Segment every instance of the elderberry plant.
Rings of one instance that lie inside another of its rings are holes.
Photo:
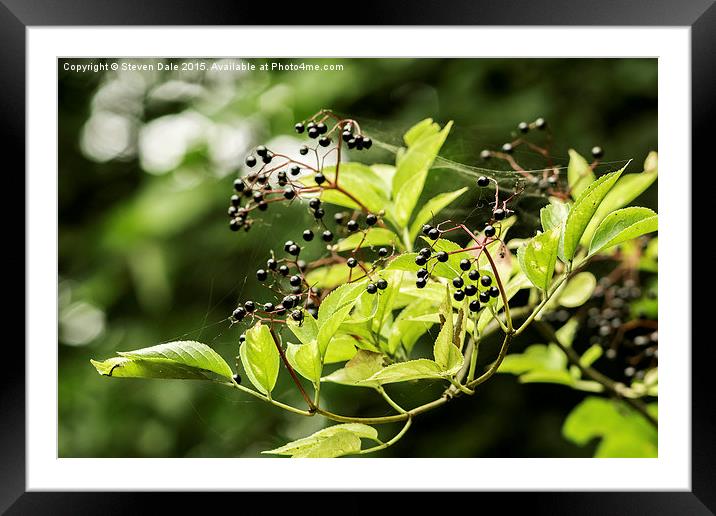
[[[374,144],[357,121],[324,110],[294,127],[310,141],[299,148],[298,160],[259,145],[244,161],[249,173],[236,179],[228,210],[231,231],[249,231],[260,213],[279,203],[300,204],[312,214],[315,223],[278,248],[256,268],[255,280],[266,286],[267,298],[242,300],[229,316],[230,324],[247,325],[239,340],[236,373],[210,346],[194,341],[172,342],[127,352],[101,362],[91,361],[99,373],[105,376],[213,380],[296,414],[322,417],[338,423],[267,453],[297,457],[331,457],[371,453],[387,448],[404,436],[418,416],[475,391],[498,372],[518,375],[521,381],[555,382],[591,393],[602,393],[623,400],[632,415],[648,425],[656,423],[654,407],[643,400],[656,395],[656,330],[632,312],[644,296],[632,276],[633,264],[655,261],[655,244],[637,245],[638,239],[657,230],[657,214],[648,208],[626,206],[656,180],[656,153],[650,154],[641,173],[623,174],[626,167],[596,176],[604,150],[595,146],[591,163],[571,149],[567,171],[551,162],[551,130],[543,118],[518,124],[515,138],[495,150],[482,150],[482,160],[504,160],[521,179],[514,189],[505,193],[493,171],[474,177],[474,189],[491,199],[489,214],[479,220],[437,220],[439,213],[468,191],[468,187],[437,195],[418,208],[425,181],[453,124],[442,127],[426,118],[404,134],[404,147],[397,150],[395,164],[364,164],[343,160],[345,150],[360,151]],[[375,390],[393,414],[360,417],[328,410],[322,402],[322,385],[330,383]],[[517,198],[528,189],[550,200],[539,212],[541,228],[532,238],[507,240],[508,232],[520,215],[515,208]],[[442,395],[416,407],[402,407],[387,392],[386,385],[417,381],[445,382]],[[592,366],[603,350],[615,360],[620,348],[634,348],[648,358],[639,372],[630,364],[621,379],[612,379]],[[290,376],[306,407],[297,407],[274,398],[273,391],[281,370]],[[495,333],[502,338],[498,353],[483,371],[477,366],[481,340]],[[524,145],[547,161],[541,170],[525,170],[513,154]],[[535,326],[547,344],[530,344],[523,353],[508,353],[511,343]],[[572,345],[581,327],[598,328],[596,341],[581,355]],[[431,358],[416,356],[415,344],[435,327]],[[613,272],[597,281],[589,266],[604,259],[618,263]],[[400,422],[403,428],[389,439],[380,439],[377,425]],[[307,247],[325,250],[320,258],[306,262],[301,256]],[[548,135],[546,144],[536,144],[527,134],[541,131]],[[341,211],[327,218],[325,205],[338,206]],[[606,399],[594,396],[584,402],[598,405]],[[238,369],[242,369],[251,386],[245,385]],[[326,365],[341,365],[325,375]],[[325,164],[330,156],[336,165]]]

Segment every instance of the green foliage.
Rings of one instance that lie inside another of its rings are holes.
[[[101,375],[117,377],[150,378],[201,379],[212,379],[218,376],[231,380],[232,372],[230,368],[217,352],[204,344],[193,341],[177,341],[131,351],[116,353],[120,356],[111,358],[102,362],[90,361]]]
[[[570,187],[572,197],[577,199],[580,195],[595,179],[595,175],[587,160],[573,149],[568,150],[570,158],[567,171],[568,177],[568,183]]]
[[[617,245],[624,242],[638,237],[644,234],[656,231],[658,227],[658,218],[655,212],[647,208],[635,207],[631,207],[614,211],[602,220],[595,233],[590,244],[589,253],[591,255]]]
[[[558,299],[559,304],[565,307],[574,308],[581,306],[589,300],[592,295],[597,284],[597,280],[593,274],[585,271],[577,274],[569,280],[561,291],[559,292]]]
[[[601,201],[607,194],[619,177],[624,169],[604,175],[589,185],[579,196],[570,210],[566,220],[560,243],[560,258],[566,262],[572,260],[577,249],[580,239]]]
[[[419,234],[423,225],[431,221],[445,208],[467,191],[467,186],[456,191],[442,193],[435,196],[423,205],[419,212],[415,216],[411,225],[409,234],[411,241],[415,240]]]
[[[521,268],[532,283],[538,288],[544,291],[548,290],[551,283],[555,265],[556,264],[560,235],[559,226],[550,229],[530,239],[528,243],[519,248],[517,254]]]
[[[657,432],[655,428],[649,425],[643,417],[621,402],[594,397],[588,397],[577,406],[566,419],[562,430],[564,437],[583,447],[595,438],[600,438],[594,457],[630,457],[653,458],[658,456]],[[655,404],[650,404],[648,410],[653,416],[657,416],[657,409]]]
[[[296,458],[331,458],[358,453],[361,449],[361,439],[368,439],[379,443],[377,430],[367,425],[353,423],[336,425],[321,430],[308,437],[291,442],[279,448],[262,452],[266,454],[287,455]]]
[[[280,361],[279,354],[268,326],[259,322],[246,332],[246,339],[239,348],[239,354],[245,371],[252,384],[262,393],[270,396],[278,377]]]

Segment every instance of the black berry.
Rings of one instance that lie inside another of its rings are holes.
[[[487,292],[489,293],[490,297],[497,298],[500,294],[498,287],[494,286],[492,286]]]
[[[367,137],[363,137],[362,144],[363,148],[368,149],[372,146],[372,142],[371,138]]]
[[[271,258],[266,262],[266,264],[267,268],[271,270],[276,270],[277,266],[277,262],[275,259]]]
[[[314,126],[315,127],[310,127],[307,132],[308,136],[313,139],[317,138],[320,134],[319,130]]]
[[[249,300],[244,303],[244,307],[246,311],[246,312],[250,313],[254,311],[255,309],[255,304],[254,302]]]
[[[428,272],[427,269],[423,268],[422,268],[417,271],[417,277],[420,278],[424,278],[428,276]]]
[[[230,198],[230,203],[231,205],[236,207],[240,206],[240,198],[239,196],[234,194]]]
[[[352,133],[350,131],[346,130],[345,129],[342,133],[342,138],[344,142],[348,142],[352,137]]]
[[[482,159],[486,161],[490,159],[492,155],[491,151],[490,151],[486,149],[481,151],[480,156]]]
[[[234,189],[238,192],[242,192],[245,188],[245,184],[242,179],[238,178],[234,181],[233,185]]]
[[[468,271],[470,268],[471,264],[470,260],[464,259],[462,259],[459,265],[461,270],[466,271]]]
[[[275,308],[275,313],[278,315],[283,315],[285,314],[287,310],[286,307],[285,308],[283,304],[277,304]]]
[[[356,259],[352,257],[351,257],[347,259],[346,264],[349,268],[353,268],[357,266],[358,263]]]
[[[317,185],[321,185],[322,184],[326,181],[326,177],[321,173],[319,172],[314,176],[314,180]]]
[[[546,128],[547,124],[546,120],[545,119],[540,117],[535,121],[535,125],[537,128],[538,129],[543,130]]]
[[[288,252],[289,248],[293,245],[295,244],[295,242],[291,240],[289,240],[285,242],[284,246],[284,250]]]
[[[300,248],[299,246],[294,244],[287,249],[287,251],[290,255],[297,256],[300,254]]]
[[[480,292],[479,297],[480,302],[483,303],[488,303],[490,299],[490,297],[488,293],[486,292]]]
[[[240,384],[242,379],[241,380],[241,376],[237,373],[232,376],[233,381],[237,384]]]
[[[369,283],[366,288],[367,292],[370,294],[375,294],[377,291],[378,290],[376,285],[372,283]]]
[[[431,225],[429,224],[424,224],[421,230],[423,234],[427,236],[430,231],[431,230],[433,229]]]
[[[380,247],[378,251],[378,255],[381,257],[387,257],[389,253],[388,249],[384,247]]]
[[[511,154],[513,151],[514,150],[512,144],[510,143],[506,143],[502,145],[502,151],[508,154]]]
[[[428,259],[431,257],[432,253],[431,249],[426,247],[425,248],[421,248],[418,253],[426,259]]]
[[[504,219],[506,215],[506,213],[504,209],[498,208],[493,213],[493,218],[498,221],[500,221]]]
[[[301,155],[305,155],[307,154],[309,150],[307,146],[303,145],[304,146],[300,147],[299,152]]]
[[[301,285],[302,281],[301,277],[297,275],[294,275],[290,277],[289,281],[290,285],[295,287]]]
[[[321,219],[324,217],[325,213],[325,211],[321,208],[315,209],[313,214],[316,219]]]
[[[486,225],[484,229],[484,233],[486,237],[492,237],[496,234],[496,230],[495,229],[492,225]]]
[[[447,262],[449,257],[448,253],[444,251],[439,251],[436,255],[437,260],[440,262]]]
[[[335,214],[334,215],[334,220],[337,225],[342,225],[344,221],[345,217],[344,213],[340,212]]]
[[[416,281],[416,287],[420,289],[425,287],[427,283],[427,282],[426,278],[418,278]]]
[[[267,271],[263,269],[258,269],[256,272],[256,276],[259,281],[264,281],[267,279],[268,275]]]
[[[591,149],[592,156],[596,159],[599,159],[603,157],[604,153],[603,149],[599,146],[596,146]]]
[[[233,311],[232,316],[236,321],[240,321],[244,318],[246,314],[246,310],[242,307],[238,307]]]
[[[377,286],[380,290],[384,290],[387,288],[388,284],[388,283],[384,278],[383,280],[382,278],[377,281]]]
[[[330,145],[331,143],[331,139],[327,137],[324,136],[319,139],[319,145],[323,147],[326,147]]]
[[[479,301],[475,300],[474,300],[469,303],[469,310],[472,312],[476,312],[480,310],[480,305]]]
[[[269,302],[264,304],[264,311],[269,312],[273,312],[275,308],[273,303],[272,303]]]
[[[372,226],[376,224],[378,220],[378,217],[374,214],[371,213],[366,216],[366,223],[368,226]]]
[[[318,130],[320,134],[324,134],[326,133],[328,128],[327,127],[323,122],[321,122],[316,125],[316,129]]]
[[[427,259],[423,256],[422,255],[418,255],[415,259],[415,261],[416,265],[421,266],[425,265],[427,263]]]
[[[288,200],[292,200],[295,196],[295,192],[292,187],[288,186],[287,186],[284,191],[284,197]]]
[[[464,292],[461,290],[456,290],[453,295],[453,297],[457,302],[462,301],[465,297],[465,292]]]
[[[452,283],[456,289],[457,287],[458,289],[463,287],[464,283],[463,279],[459,277],[455,277],[452,281]]]
[[[480,278],[480,282],[482,286],[487,287],[491,285],[492,283],[492,279],[490,276],[484,275]]]
[[[321,202],[320,199],[314,198],[312,198],[309,202],[309,207],[314,210],[319,208],[321,206]]]
[[[475,270],[471,270],[468,274],[469,279],[474,281],[478,280],[480,276],[479,271],[474,269]]]
[[[489,184],[489,180],[487,177],[483,176],[480,176],[477,181],[477,185],[480,187],[487,187]]]
[[[520,122],[518,125],[518,130],[522,133],[527,133],[529,130],[529,124],[525,122]]]
[[[239,219],[238,218],[234,218],[229,222],[229,226],[230,230],[234,231],[238,231],[242,226],[243,225]]]
[[[323,241],[327,242],[331,242],[333,239],[333,235],[331,231],[330,230],[326,230],[322,233],[322,237]]]
[[[293,176],[297,176],[300,172],[300,167],[297,165],[292,165],[289,169],[290,174]]]
[[[282,304],[284,308],[288,309],[292,308],[295,304],[297,300],[296,296],[290,295],[284,297],[281,304]]]
[[[302,321],[304,316],[302,311],[300,310],[294,310],[291,314],[292,319],[297,322],[298,322]]]
[[[294,128],[296,132],[296,133],[300,134],[304,132],[305,128],[304,124],[300,122],[295,124]]]
[[[283,276],[287,276],[289,272],[289,267],[286,265],[281,265],[280,267],[279,265],[278,272]]]
[[[474,296],[477,292],[477,288],[473,285],[467,285],[464,289],[466,295],[470,297]]]
[[[436,228],[432,228],[428,233],[428,237],[433,240],[437,240],[438,239],[440,235],[440,231]]]
[[[312,241],[314,237],[314,234],[312,230],[308,229],[307,229],[303,232],[302,236],[305,241]]]
[[[346,226],[348,230],[352,232],[357,231],[359,227],[358,222],[354,220],[351,220],[347,222]]]
[[[267,156],[268,154],[268,150],[265,146],[261,145],[255,149],[256,154],[261,157]]]

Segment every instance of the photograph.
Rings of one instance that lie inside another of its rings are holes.
[[[658,458],[658,58],[477,58],[95,57],[57,59],[58,374],[58,458]]]

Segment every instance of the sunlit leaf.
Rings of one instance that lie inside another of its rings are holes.
[[[322,378],[320,381],[349,385],[368,387],[375,387],[380,383],[367,380],[383,368],[384,354],[363,350],[359,350],[353,358],[347,362],[345,366]]]
[[[286,358],[294,369],[302,376],[315,384],[320,381],[322,370],[322,360],[317,341],[314,340],[308,343],[297,345],[288,343],[286,351]]]
[[[588,162],[578,153],[570,148],[568,152],[570,157],[567,173],[568,177],[568,183],[571,189],[572,198],[578,198],[581,193],[595,180],[595,176]]]
[[[419,212],[415,216],[410,228],[410,237],[411,243],[419,235],[423,225],[428,222],[434,219],[437,214],[468,190],[469,188],[465,187],[458,190],[439,194],[435,196],[423,205]]]
[[[426,359],[417,359],[389,365],[365,380],[370,383],[385,384],[401,382],[420,379],[441,379],[446,378],[456,373],[460,367],[447,371],[434,361]]]
[[[176,341],[136,350],[116,353],[124,358],[147,359],[163,359],[174,363],[192,368],[213,372],[228,379],[232,377],[232,370],[219,354],[207,345],[194,341]]]
[[[558,301],[560,305],[570,308],[574,308],[582,305],[590,299],[597,283],[595,276],[589,272],[582,272],[577,274],[569,280],[564,288],[559,292]]]
[[[621,243],[658,230],[658,217],[656,213],[648,208],[636,207],[630,207],[615,211],[604,218],[598,227],[592,239],[589,249],[589,254],[591,255],[617,245]]]
[[[357,453],[361,450],[361,437],[378,442],[377,430],[369,426],[358,423],[350,423],[331,426],[315,433],[308,437],[297,440],[275,449],[261,452],[265,454],[288,455],[294,458],[330,458]]]
[[[268,327],[259,322],[245,333],[246,339],[241,345],[239,351],[240,358],[249,379],[256,388],[263,393],[269,395],[275,386],[279,371],[280,363],[280,357],[275,343]]]
[[[525,245],[519,248],[517,254],[520,265],[523,272],[537,288],[547,292],[551,284],[554,268],[556,263],[560,234],[560,227],[555,227],[544,233],[539,234],[534,237]]]
[[[356,249],[360,243],[361,248],[367,248],[380,246],[395,247],[402,247],[400,239],[396,234],[388,229],[377,227],[365,229],[365,232],[358,232],[352,234],[338,242],[333,248],[334,251],[339,252]]]

